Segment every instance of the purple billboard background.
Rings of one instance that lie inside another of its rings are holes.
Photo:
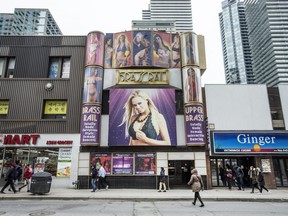
[[[101,105],[90,105],[86,104],[82,106],[81,126],[80,143],[82,144],[86,144],[99,145],[100,127],[101,107]]]
[[[177,145],[176,128],[176,118],[175,95],[175,89],[111,89],[110,92],[109,115],[109,146],[128,146],[130,137],[125,138],[125,125],[120,126],[124,112],[124,105],[128,98],[135,90],[139,90],[143,91],[148,94],[151,99],[160,112],[164,117],[166,121],[171,142],[172,147]],[[162,139],[158,135],[157,139]]]
[[[205,129],[204,120],[203,105],[201,104],[186,104],[185,107],[185,112],[186,132],[186,144],[189,145],[194,145],[205,144]]]

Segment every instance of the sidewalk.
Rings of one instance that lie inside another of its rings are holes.
[[[91,192],[91,189],[84,189],[76,190],[72,188],[54,188],[52,187],[49,193],[41,195],[36,195],[28,193],[24,190],[15,194],[7,189],[5,191],[6,194],[0,194],[0,200],[15,199],[47,199],[76,200],[94,199],[119,200],[148,201],[166,201],[171,200],[175,201],[192,200],[194,193],[190,190],[180,189],[182,190],[168,190],[166,193],[155,190],[147,189],[114,189],[102,190],[94,192]],[[231,191],[225,188],[221,188],[219,189],[205,190],[202,192],[200,192],[202,198],[206,201],[234,201],[269,202],[288,202],[288,189],[280,189],[270,190],[272,193],[268,193],[265,191],[260,195],[256,193],[251,194],[251,189],[247,189],[244,191],[238,191],[236,188]]]

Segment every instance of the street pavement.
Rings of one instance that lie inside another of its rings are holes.
[[[9,191],[7,187],[5,190],[5,194],[0,194],[0,200],[17,199],[37,199],[58,200],[56,199],[65,200],[81,200],[90,199],[113,200],[147,201],[165,201],[172,200],[177,201],[192,200],[194,195],[192,191],[188,189],[176,189],[168,190],[165,192],[158,192],[157,190],[147,189],[116,189],[100,190],[95,192],[91,192],[91,189],[81,189],[52,187],[49,192],[41,195],[37,194],[28,193],[25,188],[15,194]],[[288,202],[288,188],[270,190],[270,194],[263,190],[262,194],[258,194],[258,192],[251,194],[251,189],[249,188],[245,189],[245,191],[240,191],[234,188],[230,191],[226,188],[214,188],[216,189],[206,190],[199,193],[204,201],[231,201],[266,202]]]

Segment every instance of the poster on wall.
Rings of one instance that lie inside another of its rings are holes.
[[[176,118],[175,95],[175,89],[111,89],[110,92],[109,115],[109,146],[176,146],[177,142],[176,133]]]
[[[124,32],[116,33],[114,34],[113,45],[113,67],[116,68],[131,66],[132,64],[132,32],[130,31],[126,31],[128,32]]]
[[[102,101],[102,97],[103,69],[99,67],[86,67],[85,70],[84,86],[83,93],[83,103],[101,103]]]
[[[202,103],[202,95],[201,82],[201,78],[200,69],[196,67],[186,67],[182,69],[183,85],[184,103],[186,103],[197,102]]]
[[[113,164],[113,174],[127,174],[132,175],[133,173],[133,154],[131,153],[113,153],[113,158],[112,156]]]
[[[113,33],[107,33],[105,36],[104,54],[104,67],[107,68],[112,68],[112,64],[113,50]]]
[[[104,44],[104,34],[101,32],[91,32],[87,35],[86,48],[86,65],[96,65],[103,66],[103,62]]]
[[[171,60],[172,64],[172,68],[181,68],[181,56],[180,41],[180,37],[178,33],[174,33],[176,34],[172,34],[172,42],[171,46],[172,54],[172,62]]]
[[[95,168],[99,168],[100,163],[106,171],[106,174],[111,174],[111,153],[99,153],[91,152],[90,161],[90,167],[95,166],[97,167]]]
[[[181,44],[182,50],[181,48],[182,53],[181,54],[182,62],[182,66],[196,65],[199,66],[199,62],[198,45],[198,41],[197,36],[195,33],[189,32],[190,33],[185,33],[181,35]]]
[[[171,66],[171,48],[170,33],[162,32],[153,32],[153,65],[165,68],[170,68]]]
[[[136,153],[135,156],[135,174],[143,174],[152,175],[156,174],[156,154],[154,153]]]
[[[71,166],[71,162],[72,158],[71,148],[59,148],[58,160],[57,169],[57,177],[70,177]]]
[[[151,66],[152,64],[152,46],[151,42],[152,32],[150,31],[133,31],[133,65],[138,66]]]
[[[271,164],[269,159],[261,159],[261,164],[263,173],[271,173]]]

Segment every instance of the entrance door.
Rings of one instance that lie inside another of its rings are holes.
[[[288,185],[288,159],[273,159],[274,173],[275,171],[276,185],[278,187],[287,187]]]
[[[189,160],[185,161],[183,160],[177,161],[173,160],[169,161],[168,162],[169,183],[169,187],[174,189],[177,188],[189,188],[189,186],[187,184],[190,179],[191,174],[191,170],[194,166],[194,161]]]
[[[244,157],[240,158],[221,158],[215,159],[211,158],[210,161],[210,165],[212,182],[212,186],[225,186],[226,182],[224,178],[224,181],[221,180],[220,171],[221,168],[227,168],[227,166],[231,167],[231,169],[233,165],[236,164],[242,168],[244,173],[244,176],[243,181],[245,186],[248,187],[250,184],[249,180],[248,171],[251,165],[254,165],[254,161],[252,157]]]

